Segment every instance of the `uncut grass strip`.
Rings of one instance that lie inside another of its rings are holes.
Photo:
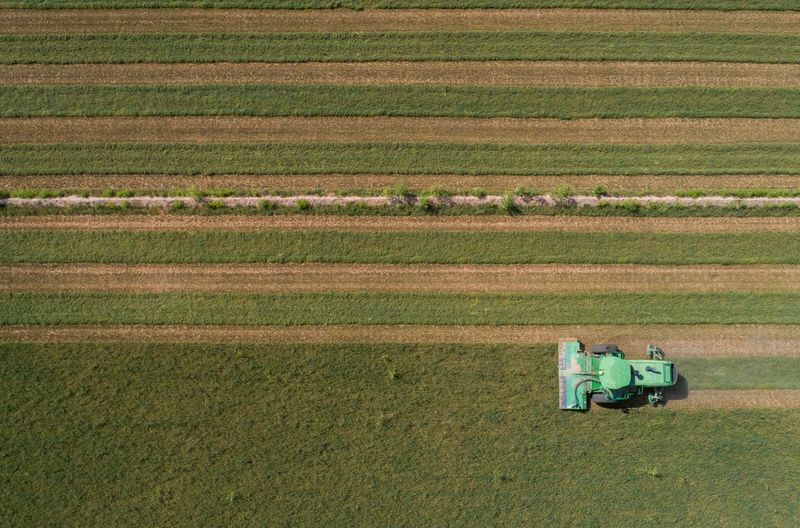
[[[0,119],[0,144],[32,143],[140,142],[239,143],[268,142],[385,142],[392,141],[415,142],[533,144],[567,144],[571,143],[610,144],[675,144],[800,143],[800,119],[745,119],[643,118],[562,120],[549,118],[520,119],[515,118],[326,117],[74,117],[8,118]]]
[[[166,86],[0,86],[0,117],[35,117],[58,116],[87,117],[114,116],[382,116],[433,117],[545,117],[565,119],[600,117],[605,118],[644,117],[698,117],[785,118],[800,117],[800,88],[711,88],[689,87],[665,88],[550,88],[494,86],[378,86],[249,84],[241,85]]]
[[[673,87],[689,86],[729,88],[800,87],[800,65],[792,64],[602,61],[429,61],[421,62],[397,61],[360,63],[268,63],[258,62],[240,63],[162,64],[158,63],[49,65],[31,64],[0,65],[0,85],[140,85],[261,84],[413,85],[575,87]]]
[[[453,325],[331,325],[318,326],[204,325],[0,325],[0,340],[6,342],[66,343],[73,342],[143,342],[238,343],[423,343],[537,344],[542,343],[552,344],[565,335],[578,336],[588,343],[615,343],[633,357],[644,357],[647,344],[658,343],[673,360],[682,361],[687,358],[800,357],[800,349],[796,345],[800,335],[800,326],[786,325],[634,325],[507,325],[485,326]]]
[[[596,175],[576,176],[508,176],[420,175],[333,174],[329,175],[218,175],[214,176],[153,174],[107,175],[82,174],[78,175],[41,175],[0,177],[0,190],[31,189],[59,190],[69,194],[78,194],[87,190],[100,192],[104,189],[133,189],[154,194],[189,189],[230,189],[243,192],[250,191],[283,195],[315,192],[360,195],[382,194],[384,190],[402,184],[412,192],[419,193],[432,188],[441,188],[456,194],[467,194],[477,189],[492,194],[502,194],[519,186],[549,193],[564,185],[569,186],[575,193],[590,194],[599,184],[612,194],[642,194],[658,195],[673,194],[677,191],[700,191],[709,196],[751,190],[790,192],[800,186],[800,179],[796,176],[777,175],[669,176],[600,176]]]
[[[35,292],[55,291],[204,292],[293,292],[316,291],[382,291],[532,293],[643,291],[721,292],[726,291],[763,292],[800,291],[800,266],[675,266],[597,265],[461,265],[325,264],[307,263],[303,264],[215,265],[150,265],[68,264],[40,265],[36,264],[0,265],[0,291]]]
[[[459,231],[382,232],[304,231],[116,231],[30,230],[15,229],[0,231],[0,241],[7,250],[0,254],[0,262],[9,263],[259,263],[300,263],[305,262],[352,263],[511,264],[583,263],[588,264],[800,264],[800,233],[753,232],[745,233],[650,233],[531,231],[485,232]]]
[[[263,174],[334,174],[338,173],[431,174],[623,175],[782,174],[800,174],[800,144],[674,145],[593,145],[589,144],[525,145],[435,143],[296,143],[201,144],[177,143],[104,143],[0,145],[0,175],[90,174]]]
[[[337,8],[358,10],[369,9],[467,9],[471,8],[526,9],[581,8],[592,9],[637,9],[747,11],[798,11],[798,6],[791,0],[513,0],[343,0],[336,3]],[[255,9],[331,9],[331,3],[327,0],[102,0],[3,0],[1,6],[7,9],[68,9],[177,8]]]
[[[470,31],[466,32],[422,32],[252,33],[50,35],[0,35],[0,46],[4,49],[0,64],[57,64],[158,62],[162,63],[203,62],[359,62],[405,60],[569,60],[682,61],[762,63],[800,63],[800,35],[770,35],[748,34],[626,32],[618,33],[504,31]]]
[[[35,236],[35,230],[49,230],[50,235],[58,239],[57,230],[66,230],[86,233],[71,236],[90,237],[93,231],[118,230],[136,232],[174,232],[215,230],[223,233],[227,231],[242,232],[272,231],[279,232],[314,231],[322,230],[354,233],[346,236],[357,237],[360,232],[374,233],[377,242],[391,237],[390,232],[407,232],[400,237],[420,237],[437,236],[435,232],[475,232],[474,237],[488,236],[484,232],[542,232],[613,233],[618,232],[671,234],[694,233],[701,237],[704,233],[779,233],[790,236],[800,231],[800,220],[796,217],[740,217],[736,218],[722,217],[683,218],[679,217],[600,217],[555,215],[551,216],[416,216],[393,217],[382,216],[308,215],[245,216],[227,215],[154,215],[142,216],[122,215],[118,216],[98,215],[34,215],[30,216],[0,216],[0,231],[31,230],[31,236]],[[432,232],[428,234],[414,235],[420,232]],[[467,236],[458,234],[442,236]],[[163,236],[182,236],[177,234]],[[252,234],[243,236],[260,236]]]
[[[736,12],[665,10],[532,9],[436,9],[351,10],[341,9],[307,10],[271,10],[141,9],[123,10],[34,10],[24,9],[3,11],[0,20],[0,34],[65,34],[131,33],[284,32],[328,32],[332,27],[339,31],[461,31],[468,30],[519,31],[524,30],[535,31],[698,32],[792,34],[800,34],[800,14],[793,12]]]
[[[800,381],[796,375],[800,368],[799,358],[791,357],[727,358],[723,360],[698,357],[682,358],[679,362],[679,369],[682,376],[690,381],[690,389],[736,389],[740,390],[767,389],[771,390],[780,389],[800,389]]]
[[[474,325],[685,324],[800,324],[800,296],[796,293],[684,293],[670,292],[622,293],[501,294],[373,292],[275,293],[136,293],[124,292],[17,293],[1,292],[0,297],[4,323],[16,325],[100,324],[281,325],[372,324]]]
[[[597,502],[638,503],[637,512],[622,507],[602,514],[609,523],[630,525],[643,517],[676,519],[679,524],[791,525],[798,468],[790,462],[799,457],[796,411],[777,409],[633,409],[627,414],[611,411],[600,418],[561,412],[557,404],[555,347],[446,346],[262,345],[245,346],[133,345],[1,345],[0,381],[7,390],[0,395],[5,427],[0,432],[5,446],[4,463],[16,469],[7,476],[7,512],[21,523],[89,525],[99,516],[168,525],[189,514],[202,525],[223,525],[249,502],[265,506],[241,514],[258,524],[307,525],[371,524],[375,521],[407,525],[461,524],[570,525],[577,519],[598,519]],[[560,490],[580,488],[586,478],[586,441],[591,436],[595,472],[624,480],[629,485],[566,497]],[[153,505],[152,493],[142,493],[142,487],[154,483],[169,496],[169,506]],[[640,492],[656,479],[674,487],[668,498]],[[742,479],[730,478],[732,459],[739,475],[753,475],[747,501],[740,501]],[[101,513],[85,507],[81,491],[105,505]],[[642,452],[642,445],[658,445],[664,465]],[[31,505],[26,487],[49,490]],[[208,478],[235,471],[236,478]],[[633,424],[636,436],[620,434]],[[309,508],[307,497],[313,494],[317,508]]]

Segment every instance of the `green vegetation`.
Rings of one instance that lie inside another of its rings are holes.
[[[173,324],[270,325],[385,324],[478,325],[531,324],[800,324],[800,295],[796,293],[679,293],[657,292],[635,293],[497,294],[391,292],[252,293],[130,293],[108,292],[38,293],[0,293],[0,310],[4,324]]]
[[[685,358],[675,361],[678,365],[678,371],[688,380],[689,388],[706,389],[800,389],[800,358],[794,357],[743,357],[741,358]]]
[[[358,10],[368,8],[448,8],[452,9],[471,8],[612,8],[645,9],[705,9],[728,10],[798,10],[798,5],[793,0],[0,0],[0,8],[59,8],[133,8],[156,7],[245,8],[285,9],[322,9],[341,8]]]
[[[0,117],[62,116],[161,116],[194,115],[285,116],[441,116],[490,117],[549,117],[562,118],[615,117],[800,117],[800,88],[711,88],[693,87],[659,88],[567,88],[483,86],[419,86],[409,85],[375,86],[263,84],[258,85],[114,86],[0,86]]]
[[[528,525],[532,526],[659,525],[666,519],[681,526],[785,526],[794,520],[799,465],[786,462],[800,458],[800,426],[794,410],[709,410],[631,409],[629,413],[577,414],[558,411],[555,346],[395,345],[286,345],[108,344],[0,344],[1,422],[2,459],[0,497],[11,526],[56,525],[180,525],[187,519],[201,526],[288,525]],[[591,470],[623,485],[586,490],[587,445],[592,445]],[[597,504],[637,504],[636,508],[597,509]],[[741,500],[743,476],[749,480],[747,500]],[[668,489],[669,493],[642,493],[651,488]]]
[[[145,143],[21,144],[0,146],[0,175],[75,174],[314,174],[348,173],[407,174],[618,175],[674,174],[800,174],[800,144],[670,145],[586,145],[570,144],[548,145],[461,144],[453,143],[300,143],[221,144]]]
[[[470,31],[466,32],[376,32],[322,33],[142,34],[0,35],[0,46],[3,50],[0,63],[46,63],[50,64],[154,62],[167,63],[192,62],[264,62],[438,60],[622,60],[759,62],[770,63],[800,63],[800,35],[692,33],[653,33],[641,32],[619,33],[505,31]]]
[[[276,231],[246,232],[216,231],[161,232],[133,231],[12,230],[0,231],[0,262],[104,262],[108,263],[277,262],[491,263],[547,263],[740,264],[800,264],[800,233],[728,233],[706,234],[687,233],[553,232],[400,232]]]

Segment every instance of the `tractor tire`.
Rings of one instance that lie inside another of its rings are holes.
[[[591,350],[592,355],[599,355],[611,353],[618,352],[618,348],[616,344],[600,344],[596,345],[592,345]]]

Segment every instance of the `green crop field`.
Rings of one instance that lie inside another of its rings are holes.
[[[800,367],[800,109],[800,6],[785,0],[0,0],[0,517],[2,526],[776,526],[798,526]],[[680,374],[665,403],[576,412],[559,409],[557,338],[618,344],[629,358],[643,359],[647,342],[661,346]]]

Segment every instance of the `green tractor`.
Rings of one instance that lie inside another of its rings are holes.
[[[663,401],[663,388],[675,385],[677,378],[677,371],[674,364],[663,359],[663,352],[657,346],[647,345],[648,360],[626,360],[622,351],[612,344],[593,345],[590,352],[585,351],[582,343],[576,339],[560,339],[559,344],[559,388],[561,409],[582,410],[588,409],[590,397],[592,402],[600,404],[618,404],[649,391],[647,397],[650,404],[655,405]]]

